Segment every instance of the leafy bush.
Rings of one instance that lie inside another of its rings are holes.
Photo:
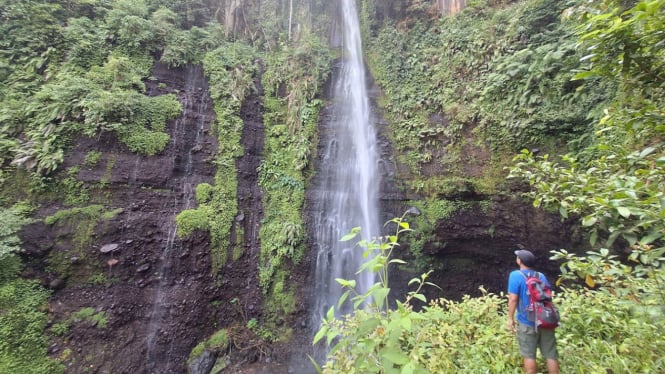
[[[69,321],[75,323],[81,322],[83,321],[91,323],[95,326],[102,329],[106,327],[108,320],[105,311],[96,312],[95,308],[91,307],[87,307],[79,310],[75,312],[70,316]]]
[[[1,257],[0,258],[0,284],[17,278],[23,266],[20,257],[13,253],[11,254],[7,254]]]
[[[493,153],[493,159],[499,159],[502,152],[518,150],[524,147],[540,148],[561,146],[585,133],[590,122],[602,116],[603,103],[613,98],[615,84],[607,79],[595,79],[586,85],[570,80],[583,65],[579,60],[584,53],[576,48],[578,40],[574,33],[577,20],[562,16],[565,7],[578,3],[549,0],[530,0],[496,5],[495,1],[481,1],[470,3],[467,9],[453,16],[430,20],[421,18],[407,19],[397,26],[385,21],[374,37],[365,41],[369,65],[384,94],[382,105],[391,121],[391,141],[401,155],[399,160],[409,167],[413,175],[419,175],[426,165],[442,164],[451,174],[464,175],[464,170],[459,170],[459,157],[467,151],[469,145]],[[378,1],[363,1],[365,7],[381,7]],[[486,174],[489,165],[482,165]]]
[[[17,234],[21,227],[31,221],[31,220],[25,217],[20,210],[11,208],[13,209],[0,209],[0,260],[4,259],[12,254],[20,251],[20,240]]]
[[[63,336],[67,334],[69,332],[70,326],[68,322],[60,322],[62,323],[57,323],[53,324],[49,330],[53,335],[58,336]]]
[[[229,343],[229,340],[227,330],[222,329],[215,332],[214,334],[204,341],[201,342],[194,347],[190,353],[189,357],[189,361],[190,361],[199,357],[207,350],[218,351],[222,351],[226,348]]]
[[[443,299],[431,301],[418,312],[413,310],[414,302],[428,302],[419,291],[426,283],[427,274],[409,281],[418,288],[408,293],[404,301],[396,301],[396,308],[390,310],[385,302],[389,291],[387,273],[387,264],[404,262],[391,257],[399,236],[409,231],[409,225],[401,219],[393,219],[399,225],[395,235],[378,242],[358,242],[370,259],[358,270],[378,273],[380,281],[363,294],[355,292],[355,281],[339,279],[339,284],[347,290],[338,301],[337,309],[351,296],[355,313],[336,318],[333,306],[314,339],[315,344],[323,340],[332,347],[321,372],[326,373],[372,372],[377,373],[432,373],[436,372],[489,373],[522,373],[522,362],[515,337],[506,330],[507,312],[506,296],[483,292],[483,296],[474,298],[466,296],[459,302]],[[661,304],[652,309],[653,301],[662,303],[663,292],[652,294],[664,280],[662,269],[650,267],[651,276],[646,278],[617,262],[596,260],[596,264],[605,274],[622,273],[624,282],[612,282],[607,288],[599,290],[568,288],[555,298],[563,323],[557,330],[561,371],[575,373],[636,372],[660,372],[665,370],[665,342],[658,337],[665,326],[664,311]],[[579,270],[578,259],[569,257],[563,267]],[[349,240],[357,234],[355,230],[341,240]]]
[[[86,155],[84,159],[84,164],[89,167],[95,166],[101,159],[102,155],[102,152],[98,151],[89,151]]]
[[[214,191],[214,187],[211,185],[207,183],[202,183],[196,186],[196,201],[200,204],[204,204],[208,202],[209,202],[213,195]]]
[[[187,237],[197,230],[207,231],[210,227],[210,221],[214,214],[208,206],[202,206],[196,209],[185,210],[177,215],[176,219],[178,234],[181,237]]]
[[[665,202],[665,150],[662,105],[665,101],[665,68],[662,64],[652,66],[647,74],[633,65],[647,63],[662,56],[663,52],[641,44],[665,29],[665,1],[642,1],[620,14],[613,1],[598,3],[599,9],[587,8],[580,17],[587,22],[577,30],[583,44],[595,52],[586,58],[592,61],[589,70],[578,74],[577,78],[583,79],[593,76],[609,77],[616,81],[620,89],[615,101],[605,110],[605,116],[595,124],[593,136],[589,145],[577,153],[552,160],[547,156],[537,157],[525,151],[515,158],[516,164],[511,170],[511,176],[529,182],[533,189],[528,196],[534,199],[534,205],[558,210],[564,218],[573,215],[581,217],[581,225],[590,229],[590,245],[595,248],[601,241],[604,248],[616,248],[620,246],[629,251],[636,246],[653,246],[648,263],[665,254],[665,214],[662,207]],[[611,61],[617,49],[628,49],[632,54],[621,69]]]
[[[7,373],[45,374],[65,372],[63,366],[55,361],[48,358],[47,353],[48,342],[43,333],[47,322],[47,316],[44,311],[49,295],[48,291],[44,289],[36,282],[17,279],[0,283],[0,333],[0,372]]]
[[[180,114],[180,106],[174,95],[152,98],[142,95],[145,88],[143,81],[152,69],[153,59],[149,52],[159,49],[163,41],[157,33],[145,1],[132,2],[123,0],[119,2],[87,4],[70,4],[65,8],[59,5],[26,1],[19,5],[2,5],[7,28],[0,41],[13,54],[0,56],[0,74],[9,84],[0,86],[0,112],[4,123],[10,126],[0,132],[0,158],[11,161],[15,165],[44,174],[52,173],[64,160],[64,152],[73,136],[79,134],[94,135],[101,131],[114,131],[132,151],[152,155],[162,151],[169,138],[164,131],[166,121]]]
[[[266,319],[278,320],[294,310],[294,292],[288,280],[291,264],[298,264],[305,255],[304,237],[305,233],[303,219],[301,214],[305,199],[305,170],[314,144],[309,139],[315,139],[320,107],[324,104],[316,97],[329,73],[332,54],[319,37],[313,34],[306,34],[292,46],[284,46],[268,56],[267,69],[263,77],[263,84],[266,91],[264,122],[266,133],[264,159],[259,168],[259,184],[263,193],[264,216],[260,231],[262,247],[259,269],[259,283],[266,297],[266,308],[271,315]],[[288,68],[295,64],[297,69]]]

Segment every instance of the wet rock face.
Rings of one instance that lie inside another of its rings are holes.
[[[215,353],[205,350],[201,356],[197,358],[190,363],[188,367],[188,372],[192,374],[208,374],[213,368],[215,364],[217,359],[217,355]]]
[[[69,320],[73,313],[90,307],[107,321],[105,327],[88,321],[72,322],[68,331],[55,340],[49,351],[52,356],[63,358],[68,373],[186,373],[188,368],[205,373],[213,360],[209,356],[191,364],[187,360],[192,348],[217,330],[228,326],[240,318],[229,301],[235,299],[246,308],[247,318],[260,318],[262,305],[257,268],[260,252],[258,236],[262,212],[256,169],[260,163],[263,147],[262,107],[259,90],[243,104],[241,115],[245,122],[243,137],[244,156],[238,160],[238,214],[232,232],[241,224],[244,234],[243,257],[224,268],[221,279],[212,278],[208,236],[200,233],[184,241],[174,235],[174,217],[180,211],[196,204],[192,194],[199,183],[214,183],[215,166],[210,162],[217,150],[216,140],[209,131],[214,112],[200,68],[170,69],[157,64],[152,75],[156,78],[146,83],[150,95],[173,93],[178,95],[185,110],[182,116],[167,126],[172,139],[165,151],[153,157],[143,157],[131,153],[111,134],[106,133],[92,139],[78,139],[63,167],[80,166],[77,180],[104,188],[90,189],[95,204],[101,204],[109,211],[118,209],[117,215],[94,226],[88,243],[80,248],[80,227],[72,222],[49,226],[41,222],[32,223],[22,233],[28,265],[24,275],[41,279],[43,284],[54,291],[49,307],[51,325]],[[448,219],[436,222],[434,236],[424,248],[434,271],[430,280],[443,290],[426,289],[429,298],[438,297],[459,298],[465,294],[478,294],[481,284],[494,293],[504,290],[509,271],[515,268],[513,251],[518,243],[540,256],[539,268],[549,276],[557,272],[556,264],[546,262],[549,250],[565,247],[573,240],[567,225],[556,216],[537,211],[527,203],[506,197],[485,198],[491,200],[488,209],[461,210]],[[303,354],[311,345],[311,333],[316,327],[308,326],[307,287],[303,287],[297,310],[288,322],[294,329],[293,341],[271,347],[270,357],[229,359],[236,372],[279,373],[311,371],[311,365]],[[390,130],[377,113],[375,120],[382,134],[380,147],[382,179],[380,194],[383,222],[401,216],[414,196],[405,196],[398,187],[397,173],[385,132]],[[405,295],[408,280],[421,273],[393,272],[391,278],[395,296]],[[313,259],[308,258],[292,272],[294,281],[307,285]],[[82,166],[89,151],[102,151],[101,161],[93,166]],[[42,218],[67,207],[53,204],[43,206],[39,213]],[[320,186],[308,186],[308,197]],[[294,364],[294,355],[302,360]]]
[[[215,117],[205,78],[200,68],[192,67],[173,69],[157,64],[152,72],[155,79],[146,82],[148,95],[176,94],[184,108],[182,116],[167,125],[171,140],[163,152],[153,157],[146,157],[130,153],[112,134],[104,133],[94,138],[78,139],[65,162],[63,170],[76,165],[80,168],[77,179],[85,183],[91,196],[90,204],[100,204],[109,211],[118,210],[112,219],[99,219],[82,240],[81,222],[67,221],[48,226],[41,222],[30,225],[21,233],[29,254],[27,274],[42,279],[44,284],[55,290],[49,306],[51,324],[70,321],[70,327],[64,335],[56,338],[50,354],[63,358],[68,373],[90,372],[127,373],[185,373],[188,356],[192,348],[211,334],[225,321],[225,309],[216,306],[225,297],[212,278],[207,236],[200,233],[184,241],[175,235],[175,216],[182,210],[196,206],[194,190],[202,182],[214,183],[214,165],[210,162],[217,149],[216,140],[210,133],[210,126]],[[84,308],[92,308],[107,320],[105,326],[72,320],[71,315]],[[53,204],[43,206],[39,214],[44,217],[69,207]],[[101,160],[92,167],[83,163],[89,151],[101,152]]]
[[[438,285],[442,290],[431,288],[424,290],[429,298],[442,297],[459,300],[465,295],[477,296],[481,294],[480,286],[492,293],[506,292],[508,274],[517,268],[514,251],[522,247],[530,249],[537,257],[536,269],[544,273],[550,279],[555,279],[559,272],[559,264],[549,260],[551,250],[566,248],[574,248],[577,238],[575,233],[571,231],[571,223],[560,219],[558,215],[536,209],[526,202],[517,198],[498,196],[491,199],[489,206],[460,210],[447,219],[436,222],[433,236],[424,249],[424,253],[430,261],[428,266],[433,272],[428,280]],[[405,284],[412,277],[421,275],[417,273],[408,274],[394,272],[398,279],[393,285]]]

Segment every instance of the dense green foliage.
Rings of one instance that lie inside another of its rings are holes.
[[[15,254],[21,250],[20,243],[17,233],[22,226],[30,221],[25,216],[25,207],[17,203],[12,209],[0,209],[0,225],[2,232],[0,236],[0,372],[12,373],[16,372],[41,374],[52,373],[59,373],[64,370],[58,363],[47,358],[46,352],[48,341],[43,334],[47,321],[47,316],[44,308],[50,294],[35,281],[27,281],[19,278],[19,273],[22,267],[21,259]]]
[[[163,150],[168,140],[164,123],[180,114],[180,105],[174,95],[146,97],[143,80],[149,77],[152,61],[149,53],[161,46],[147,2],[118,1],[109,3],[93,2],[89,13],[56,2],[50,3],[27,1],[16,4],[2,1],[3,37],[1,43],[11,52],[0,56],[4,84],[0,88],[0,115],[3,125],[0,135],[0,160],[44,174],[52,173],[62,161],[71,137],[80,134],[91,136],[107,131],[113,132],[134,152],[153,155]]]
[[[398,225],[395,235],[376,241],[358,243],[369,259],[359,270],[377,273],[379,281],[364,294],[356,293],[354,280],[337,279],[341,286],[347,290],[340,299],[337,307],[332,307],[314,339],[314,344],[324,341],[332,348],[321,372],[326,373],[416,373],[457,372],[520,373],[522,362],[515,337],[507,329],[507,298],[503,295],[488,294],[482,289],[484,296],[474,298],[466,297],[458,302],[444,299],[428,301],[420,292],[427,284],[428,273],[409,281],[417,287],[392,309],[385,302],[390,291],[387,269],[390,264],[404,264],[396,257],[399,250],[398,238],[410,230],[410,225],[402,218],[390,221]],[[555,298],[563,323],[557,330],[561,372],[573,373],[642,372],[659,372],[665,369],[665,345],[659,337],[665,325],[662,304],[664,293],[658,287],[665,279],[656,260],[635,268],[623,265],[603,252],[581,259],[571,255],[558,257],[566,258],[564,279],[574,279],[578,273],[587,274],[592,270],[604,273],[606,287],[595,291],[576,287],[567,289]],[[337,318],[333,312],[350,299],[355,309],[355,313]],[[359,231],[355,230],[341,240],[351,240]],[[419,311],[414,311],[414,305],[423,306]]]
[[[525,178],[533,187],[534,205],[558,209],[564,217],[573,214],[581,217],[582,226],[591,228],[591,246],[601,245],[611,249],[619,237],[627,244],[653,247],[648,260],[657,259],[665,253],[665,167],[665,133],[663,105],[665,101],[665,67],[662,62],[665,56],[661,48],[653,48],[652,44],[662,44],[662,34],[665,27],[665,1],[641,1],[632,8],[622,11],[619,5],[609,1],[604,4],[607,13],[598,13],[588,9],[581,17],[582,24],[579,29],[582,45],[594,53],[584,57],[590,63],[586,71],[578,74],[578,78],[603,77],[617,81],[620,88],[616,100],[605,110],[605,115],[595,126],[590,145],[577,153],[568,154],[559,161],[550,159],[546,156],[538,160],[526,151],[517,158],[518,163],[512,170],[512,176]],[[620,59],[615,56],[618,50],[623,51]],[[649,71],[642,70],[646,63],[650,66]]]
[[[567,372],[657,372],[665,370],[662,357],[663,295],[661,290],[665,229],[664,129],[663,0],[635,1],[475,0],[457,16],[437,18],[426,1],[362,0],[360,4],[368,62],[385,95],[382,103],[391,122],[392,142],[414,178],[409,187],[428,198],[415,204],[423,213],[416,223],[423,231],[409,237],[419,266],[428,265],[419,254],[430,241],[434,223],[460,209],[484,209],[487,203],[465,204],[455,199],[464,193],[496,193],[507,154],[522,148],[573,151],[569,156],[538,158],[526,151],[518,157],[510,176],[531,182],[534,205],[559,211],[563,217],[579,216],[581,225],[589,229],[591,253],[581,258],[581,247],[555,253],[564,264],[560,284],[570,287],[558,300],[565,322],[559,331],[563,368]],[[244,232],[234,219],[238,216],[236,160],[242,155],[240,106],[250,94],[264,88],[265,157],[258,171],[263,203],[258,276],[265,300],[263,319],[243,326],[267,341],[289,336],[282,320],[295,309],[297,293],[289,272],[305,257],[304,193],[316,139],[316,124],[323,102],[317,97],[333,60],[321,34],[329,27],[324,0],[205,1],[145,0],[0,0],[0,182],[5,183],[16,166],[37,173],[33,187],[52,192],[69,208],[46,218],[46,224],[70,227],[72,249],[51,254],[47,272],[79,281],[104,282],[100,268],[84,269],[78,277],[71,274],[71,255],[82,257],[98,224],[113,216],[78,177],[77,166],[56,174],[73,140],[111,131],[130,151],[152,156],[162,151],[170,139],[165,125],[182,111],[175,94],[150,97],[146,89],[155,60],[171,66],[202,65],[218,117],[213,129],[219,140],[214,184],[197,186],[198,207],[177,216],[179,235],[186,236],[199,229],[210,233],[214,273],[242,255]],[[416,290],[394,309],[363,310],[343,321],[330,320],[325,336],[340,337],[326,371],[466,371],[517,372],[519,363],[513,340],[503,329],[505,301],[496,294],[457,302],[438,300],[416,313],[410,305],[423,297]],[[46,359],[43,308],[48,294],[32,283],[15,279],[21,269],[16,231],[27,222],[20,209],[0,210],[0,372],[57,372],[63,370]],[[216,349],[228,344],[223,330],[193,350]],[[71,317],[103,326],[105,318],[85,308]],[[371,292],[376,301],[386,300],[387,274]],[[370,261],[364,268],[380,272],[391,254]],[[98,163],[102,155],[93,151],[83,161],[89,166]],[[69,322],[52,326],[53,334],[66,334]],[[581,277],[592,290],[573,288]],[[482,174],[461,166],[463,158],[466,166],[484,168]],[[392,236],[382,251],[396,244]],[[423,286],[426,276],[413,281]]]
[[[483,93],[467,104],[478,105],[474,116],[492,138],[515,145],[532,143],[534,136],[574,134],[571,153],[561,158],[537,157],[525,150],[517,159],[509,177],[527,180],[534,189],[528,194],[535,206],[556,209],[564,217],[579,216],[581,226],[589,228],[590,248],[597,249],[582,256],[563,250],[555,251],[553,259],[563,261],[561,278],[557,282],[565,291],[555,299],[564,322],[557,330],[562,372],[585,373],[626,372],[662,372],[665,368],[663,340],[658,337],[665,324],[663,282],[665,202],[663,112],[664,87],[663,42],[665,3],[661,0],[630,3],[610,0],[567,4],[566,21],[557,27],[551,19],[564,8],[558,2],[526,1],[494,11],[473,5],[459,16],[444,22],[449,25],[474,23],[465,17],[487,14],[505,18],[504,10],[518,15],[516,24],[494,24],[497,36],[513,27],[527,39],[516,39],[488,55],[486,79],[482,77],[483,66],[473,66],[458,78],[467,83],[446,81],[459,98],[473,92],[473,78],[484,82]],[[413,292],[393,310],[356,310],[356,314],[337,320],[331,313],[315,340],[325,338],[334,347],[322,372],[404,372],[521,372],[521,362],[514,339],[506,330],[506,299],[489,294],[479,298],[466,298],[459,303],[446,300],[432,301],[419,312],[412,311]],[[471,29],[468,52],[483,53],[488,39],[474,37]],[[540,34],[529,28],[538,24],[554,26]],[[410,108],[392,106],[390,111],[404,115]],[[595,119],[593,126],[585,126],[585,111],[593,114],[586,119]],[[404,104],[414,97],[408,94],[394,103]],[[339,280],[343,287],[353,287],[352,281]],[[360,243],[365,248],[382,248],[376,244]],[[450,60],[452,73],[461,66]],[[395,246],[396,239],[390,239],[388,245]],[[500,92],[508,100],[498,100]],[[403,48],[415,43],[407,40]],[[525,10],[536,11],[527,17]]]
[[[259,275],[260,286],[265,293],[271,295],[267,301],[267,310],[277,318],[281,318],[295,309],[295,289],[287,283],[291,267],[300,263],[305,255],[305,227],[302,214],[305,198],[306,171],[315,142],[319,109],[322,103],[317,97],[321,83],[326,79],[331,61],[329,50],[316,35],[309,35],[293,48],[286,48],[278,53],[273,53],[268,61],[268,68],[264,76],[265,104],[264,124],[266,131],[264,158],[259,168],[259,185],[263,192],[262,201],[265,208],[263,223],[260,230],[262,248]]]
[[[416,8],[406,9],[407,15],[399,20],[377,22],[377,17],[387,11],[371,11],[373,2],[364,1],[364,22],[373,26],[365,32],[369,63],[375,76],[385,93],[384,106],[392,120],[392,140],[400,155],[401,162],[410,167],[412,174],[421,176],[411,181],[411,188],[430,194],[440,194],[442,181],[428,181],[441,175],[427,171],[437,164],[450,176],[469,178],[471,191],[492,192],[499,181],[492,173],[492,168],[498,168],[510,161],[502,155],[525,147],[542,148],[558,147],[585,134],[590,124],[601,115],[603,102],[612,97],[614,83],[606,80],[595,80],[585,85],[570,80],[582,65],[583,51],[576,49],[575,21],[560,15],[575,2],[539,0],[513,2],[498,5],[488,1],[469,2],[469,7],[456,16],[431,19]],[[466,168],[478,165],[484,169],[482,178],[468,173]],[[485,152],[490,153],[490,157],[476,157]]]
[[[13,209],[0,209],[0,262],[12,254],[20,251],[20,240],[17,235],[18,230],[30,221],[29,219],[25,217],[25,212],[22,212],[18,203]]]
[[[254,87],[254,77],[259,67],[254,63],[257,51],[250,46],[240,43],[222,43],[219,47],[205,54],[203,61],[204,70],[209,79],[210,93],[215,105],[217,120],[214,127],[219,141],[219,152],[215,161],[217,168],[214,186],[204,185],[197,187],[197,199],[199,206],[195,209],[182,212],[177,216],[178,231],[180,236],[188,236],[195,230],[205,230],[210,232],[214,274],[227,263],[228,250],[233,248],[230,238],[233,221],[238,214],[237,203],[237,179],[236,158],[241,157],[243,152],[240,142],[243,125],[242,120],[239,116],[242,102]],[[240,247],[244,243],[234,243]]]
[[[63,367],[58,363],[47,358],[46,352],[47,346],[47,339],[43,334],[47,321],[47,316],[44,310],[49,294],[37,282],[16,279],[0,282],[0,332],[0,372],[7,373],[25,373],[46,374],[63,372]]]

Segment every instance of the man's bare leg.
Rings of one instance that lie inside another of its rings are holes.
[[[525,373],[528,374],[536,374],[537,370],[537,364],[535,359],[525,358],[524,359],[524,365]]]
[[[559,365],[558,360],[554,359],[547,359],[546,361],[547,369],[549,374],[559,374]]]

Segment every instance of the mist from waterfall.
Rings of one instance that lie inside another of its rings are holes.
[[[374,274],[355,274],[363,262],[363,249],[355,245],[358,238],[347,242],[339,242],[353,227],[361,227],[361,237],[368,240],[379,235],[378,191],[381,182],[377,167],[378,162],[377,139],[372,118],[368,95],[359,24],[355,0],[341,0],[339,29],[343,51],[338,73],[334,78],[332,119],[327,125],[328,134],[322,137],[323,144],[320,165],[317,176],[320,180],[320,187],[317,192],[314,216],[314,237],[317,251],[312,316],[313,328],[317,329],[331,306],[335,306],[343,291],[335,278],[356,279],[358,291],[365,292],[374,282]],[[337,312],[342,314],[351,311],[347,309]],[[321,351],[315,354],[321,359]]]

